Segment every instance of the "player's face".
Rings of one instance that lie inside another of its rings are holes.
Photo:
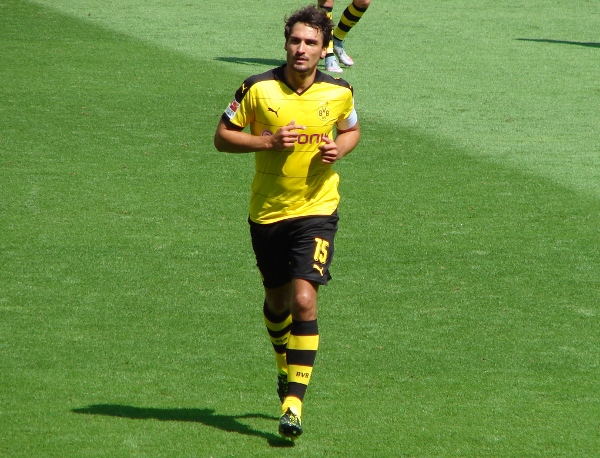
[[[313,28],[303,23],[296,23],[293,27],[284,48],[287,52],[287,60],[288,66],[300,73],[310,73],[315,70],[321,58],[324,58],[326,54],[326,48],[323,47],[323,37],[321,31]]]

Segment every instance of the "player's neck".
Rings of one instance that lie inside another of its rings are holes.
[[[316,74],[316,68],[309,72],[303,73],[295,71],[291,66],[287,65],[284,70],[287,85],[295,92],[300,95],[302,94],[311,87],[315,80]]]

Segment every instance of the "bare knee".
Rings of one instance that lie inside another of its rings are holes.
[[[294,290],[292,298],[291,310],[293,319],[303,321],[309,321],[317,318],[317,296],[318,286],[302,280],[296,280],[294,283]]]
[[[287,312],[289,312],[292,304],[292,287],[291,282],[281,287],[273,289],[265,288],[265,301],[269,310],[276,315],[282,315]]]
[[[293,309],[299,314],[304,315],[308,314],[316,310],[316,301],[311,297],[307,294],[299,294],[295,296]]]
[[[334,6],[334,0],[318,0],[318,3],[320,7],[324,7],[331,8]]]
[[[290,307],[286,300],[286,302],[282,302],[272,301],[266,300],[267,306],[270,312],[271,312],[275,315],[280,316],[285,314],[285,313],[290,311]]]
[[[371,0],[353,0],[354,5],[360,8],[368,8],[371,2]]]

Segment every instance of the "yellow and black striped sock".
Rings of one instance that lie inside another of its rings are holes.
[[[332,35],[337,39],[341,41],[345,39],[346,35],[356,24],[367,10],[367,8],[360,8],[353,4],[355,3],[350,3],[348,7],[343,12],[339,22]]]
[[[282,412],[286,412],[288,407],[295,407],[299,415],[301,415],[302,405],[306,390],[311,378],[319,343],[319,338],[317,320],[310,321],[293,321],[287,348],[288,380],[288,392],[282,406]]]
[[[327,48],[326,58],[332,56],[333,56],[333,42],[332,37],[333,39],[333,32],[329,44]],[[332,15],[333,8],[331,7],[320,6],[318,7],[326,11],[327,15],[331,21],[333,18],[333,13]]]
[[[263,308],[264,321],[272,344],[275,352],[275,357],[278,370],[279,373],[287,373],[288,371],[286,359],[286,350],[292,324],[292,318],[290,313],[288,312],[280,316],[278,316],[269,310],[265,301]]]

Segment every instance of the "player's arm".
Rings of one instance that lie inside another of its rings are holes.
[[[322,162],[328,164],[332,164],[352,151],[356,146],[360,138],[360,127],[357,121],[352,127],[345,130],[337,130],[337,134],[335,140],[324,137],[324,143],[319,146]]]
[[[260,151],[280,151],[288,148],[292,148],[298,136],[297,130],[306,128],[304,126],[296,125],[294,119],[287,125],[280,128],[273,135],[263,136],[257,136],[244,132],[235,126],[226,123],[222,118],[217,127],[214,138],[214,145],[217,150],[221,152],[238,153],[244,153]]]

